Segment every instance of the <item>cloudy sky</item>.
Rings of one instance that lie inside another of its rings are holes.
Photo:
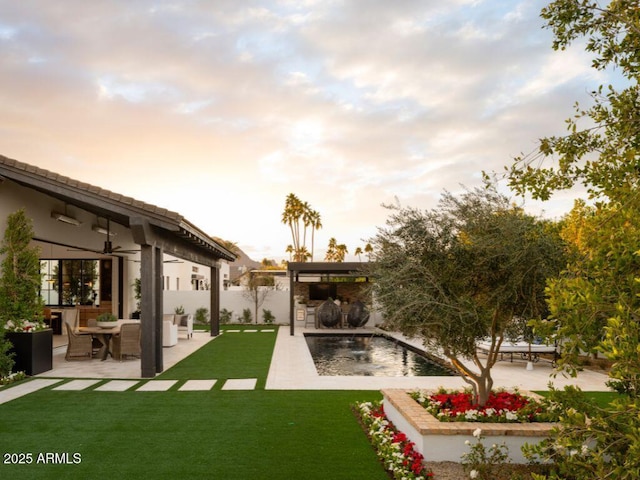
[[[579,45],[561,53],[551,50],[551,32],[544,28],[538,12],[548,2],[536,0],[176,0],[172,1],[84,0],[0,0],[0,154],[179,212],[204,231],[235,242],[255,259],[285,257],[291,234],[281,220],[286,194],[293,193],[321,213],[323,228],[316,235],[316,261],[332,236],[352,252],[384,224],[388,212],[380,205],[398,200],[406,206],[433,208],[444,189],[455,192],[480,185],[481,170],[501,170],[518,154],[532,150],[538,137],[565,132],[564,119],[572,115],[574,102],[588,103],[587,92],[607,80],[590,67],[590,60]],[[570,194],[543,206],[547,216],[558,216],[572,206]],[[540,213],[540,205],[526,202],[532,213]]]

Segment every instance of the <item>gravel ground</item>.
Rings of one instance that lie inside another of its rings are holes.
[[[427,464],[429,468],[431,468],[434,474],[434,480],[461,480],[467,478],[467,477],[461,464],[453,462],[428,462]]]
[[[434,474],[434,480],[464,480],[469,478],[460,463],[452,462],[427,462],[427,466],[431,468]],[[531,467],[527,465],[510,464],[502,467],[501,471],[496,473],[492,480],[507,480],[512,478],[512,474],[517,474],[524,480],[530,479]]]

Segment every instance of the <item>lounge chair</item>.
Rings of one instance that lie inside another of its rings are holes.
[[[72,325],[68,321],[66,331],[67,329],[68,340],[67,351],[65,357],[67,361],[74,359],[91,360],[92,356],[92,337],[89,335],[79,335],[75,333]]]
[[[522,360],[528,360],[530,354],[532,362],[536,362],[540,359],[539,354],[553,354],[552,364],[555,364],[556,360],[560,357],[559,353],[559,349],[557,345],[549,345],[537,343],[532,343],[522,340],[518,340],[514,341],[504,340],[498,351],[501,355],[502,360],[505,354],[509,354],[511,363],[515,354],[519,355]],[[482,340],[475,343],[478,350],[484,353],[488,353],[491,346],[491,340]]]

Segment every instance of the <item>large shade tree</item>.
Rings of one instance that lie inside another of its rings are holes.
[[[554,33],[554,49],[566,49],[574,40],[586,38],[586,50],[594,54],[593,66],[597,69],[615,68],[618,73],[617,86],[602,86],[592,93],[593,105],[585,109],[577,107],[576,115],[567,121],[568,131],[566,135],[541,139],[538,150],[517,158],[508,169],[509,184],[519,193],[529,193],[536,199],[546,200],[558,191],[578,185],[586,187],[591,207],[579,201],[568,218],[564,235],[572,246],[572,261],[561,279],[551,284],[549,290],[553,322],[539,325],[539,331],[552,327],[568,341],[563,365],[573,371],[580,351],[601,352],[608,356],[619,353],[619,347],[602,342],[608,336],[619,337],[636,323],[640,312],[640,300],[638,296],[639,248],[635,227],[640,219],[638,213],[640,190],[640,8],[640,0],[618,0],[604,4],[588,0],[557,0],[542,10],[542,16]],[[633,378],[632,367],[627,373]]]
[[[530,154],[521,156],[507,169],[511,185],[520,193],[530,193],[534,198],[547,199],[557,191],[579,185],[586,187],[592,206],[579,201],[567,220],[563,234],[572,246],[570,261],[564,275],[549,285],[550,321],[539,324],[539,331],[552,328],[567,341],[563,365],[573,371],[580,351],[598,351],[613,361],[611,385],[625,393],[603,410],[592,408],[587,404],[578,405],[567,413],[563,427],[550,442],[543,442],[539,449],[556,467],[549,478],[601,478],[640,479],[640,463],[638,453],[640,434],[640,359],[638,346],[640,341],[640,253],[637,228],[640,221],[640,0],[618,0],[607,2],[588,0],[558,0],[549,4],[541,13],[554,35],[553,49],[565,49],[577,40],[584,40],[587,51],[593,54],[593,67],[599,70],[611,69],[617,72],[615,85],[602,86],[592,93],[593,104],[587,108],[577,107],[576,115],[567,121],[568,135],[540,139],[539,148]],[[575,401],[579,396],[570,391],[563,401]],[[577,446],[579,454],[565,455],[573,449]]]
[[[471,190],[458,197],[445,192],[437,208],[427,211],[391,205],[391,214],[386,224],[371,241],[376,252],[373,270],[375,277],[374,288],[388,326],[409,336],[422,338],[426,346],[439,348],[472,387],[479,405],[485,405],[493,384],[491,369],[498,359],[500,346],[507,335],[532,318],[542,318],[545,314],[544,288],[547,278],[557,274],[562,265],[563,248],[555,225],[526,214],[493,188]],[[476,348],[477,339],[489,338],[492,344],[488,355],[478,355]]]

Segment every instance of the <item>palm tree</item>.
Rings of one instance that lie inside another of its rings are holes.
[[[315,230],[322,228],[321,217],[318,211],[312,210],[312,220],[311,243],[311,261],[313,261],[314,249]]]
[[[292,193],[287,196],[285,204],[285,209],[282,216],[282,222],[289,225],[292,235],[294,251],[300,248],[300,228],[299,221],[302,214],[302,204],[295,194]]]
[[[325,261],[332,262],[335,254],[335,249],[336,241],[334,237],[330,237],[325,257]]]
[[[354,254],[354,255],[358,256],[359,261],[361,262],[361,255],[363,252],[362,248],[358,246],[355,251]]]
[[[289,261],[292,261],[292,256],[294,249],[292,245],[290,243],[285,250],[286,253],[289,253]]]
[[[348,252],[347,248],[345,244],[340,244],[336,246],[336,262],[344,262],[345,257]]]
[[[287,197],[285,203],[285,208],[282,214],[282,223],[289,225],[291,231],[293,243],[292,245],[293,261],[298,261],[303,262],[312,257],[312,253],[310,254],[306,247],[306,240],[307,228],[312,227],[312,245],[313,243],[313,229],[319,228],[319,214],[311,208],[308,202],[301,202],[299,198],[291,192]],[[302,234],[302,240],[300,234],[300,223],[301,219],[304,227]]]
[[[369,243],[368,242],[365,246],[364,250],[368,257],[368,260],[371,261],[371,257],[373,253],[373,248],[371,244]]]

